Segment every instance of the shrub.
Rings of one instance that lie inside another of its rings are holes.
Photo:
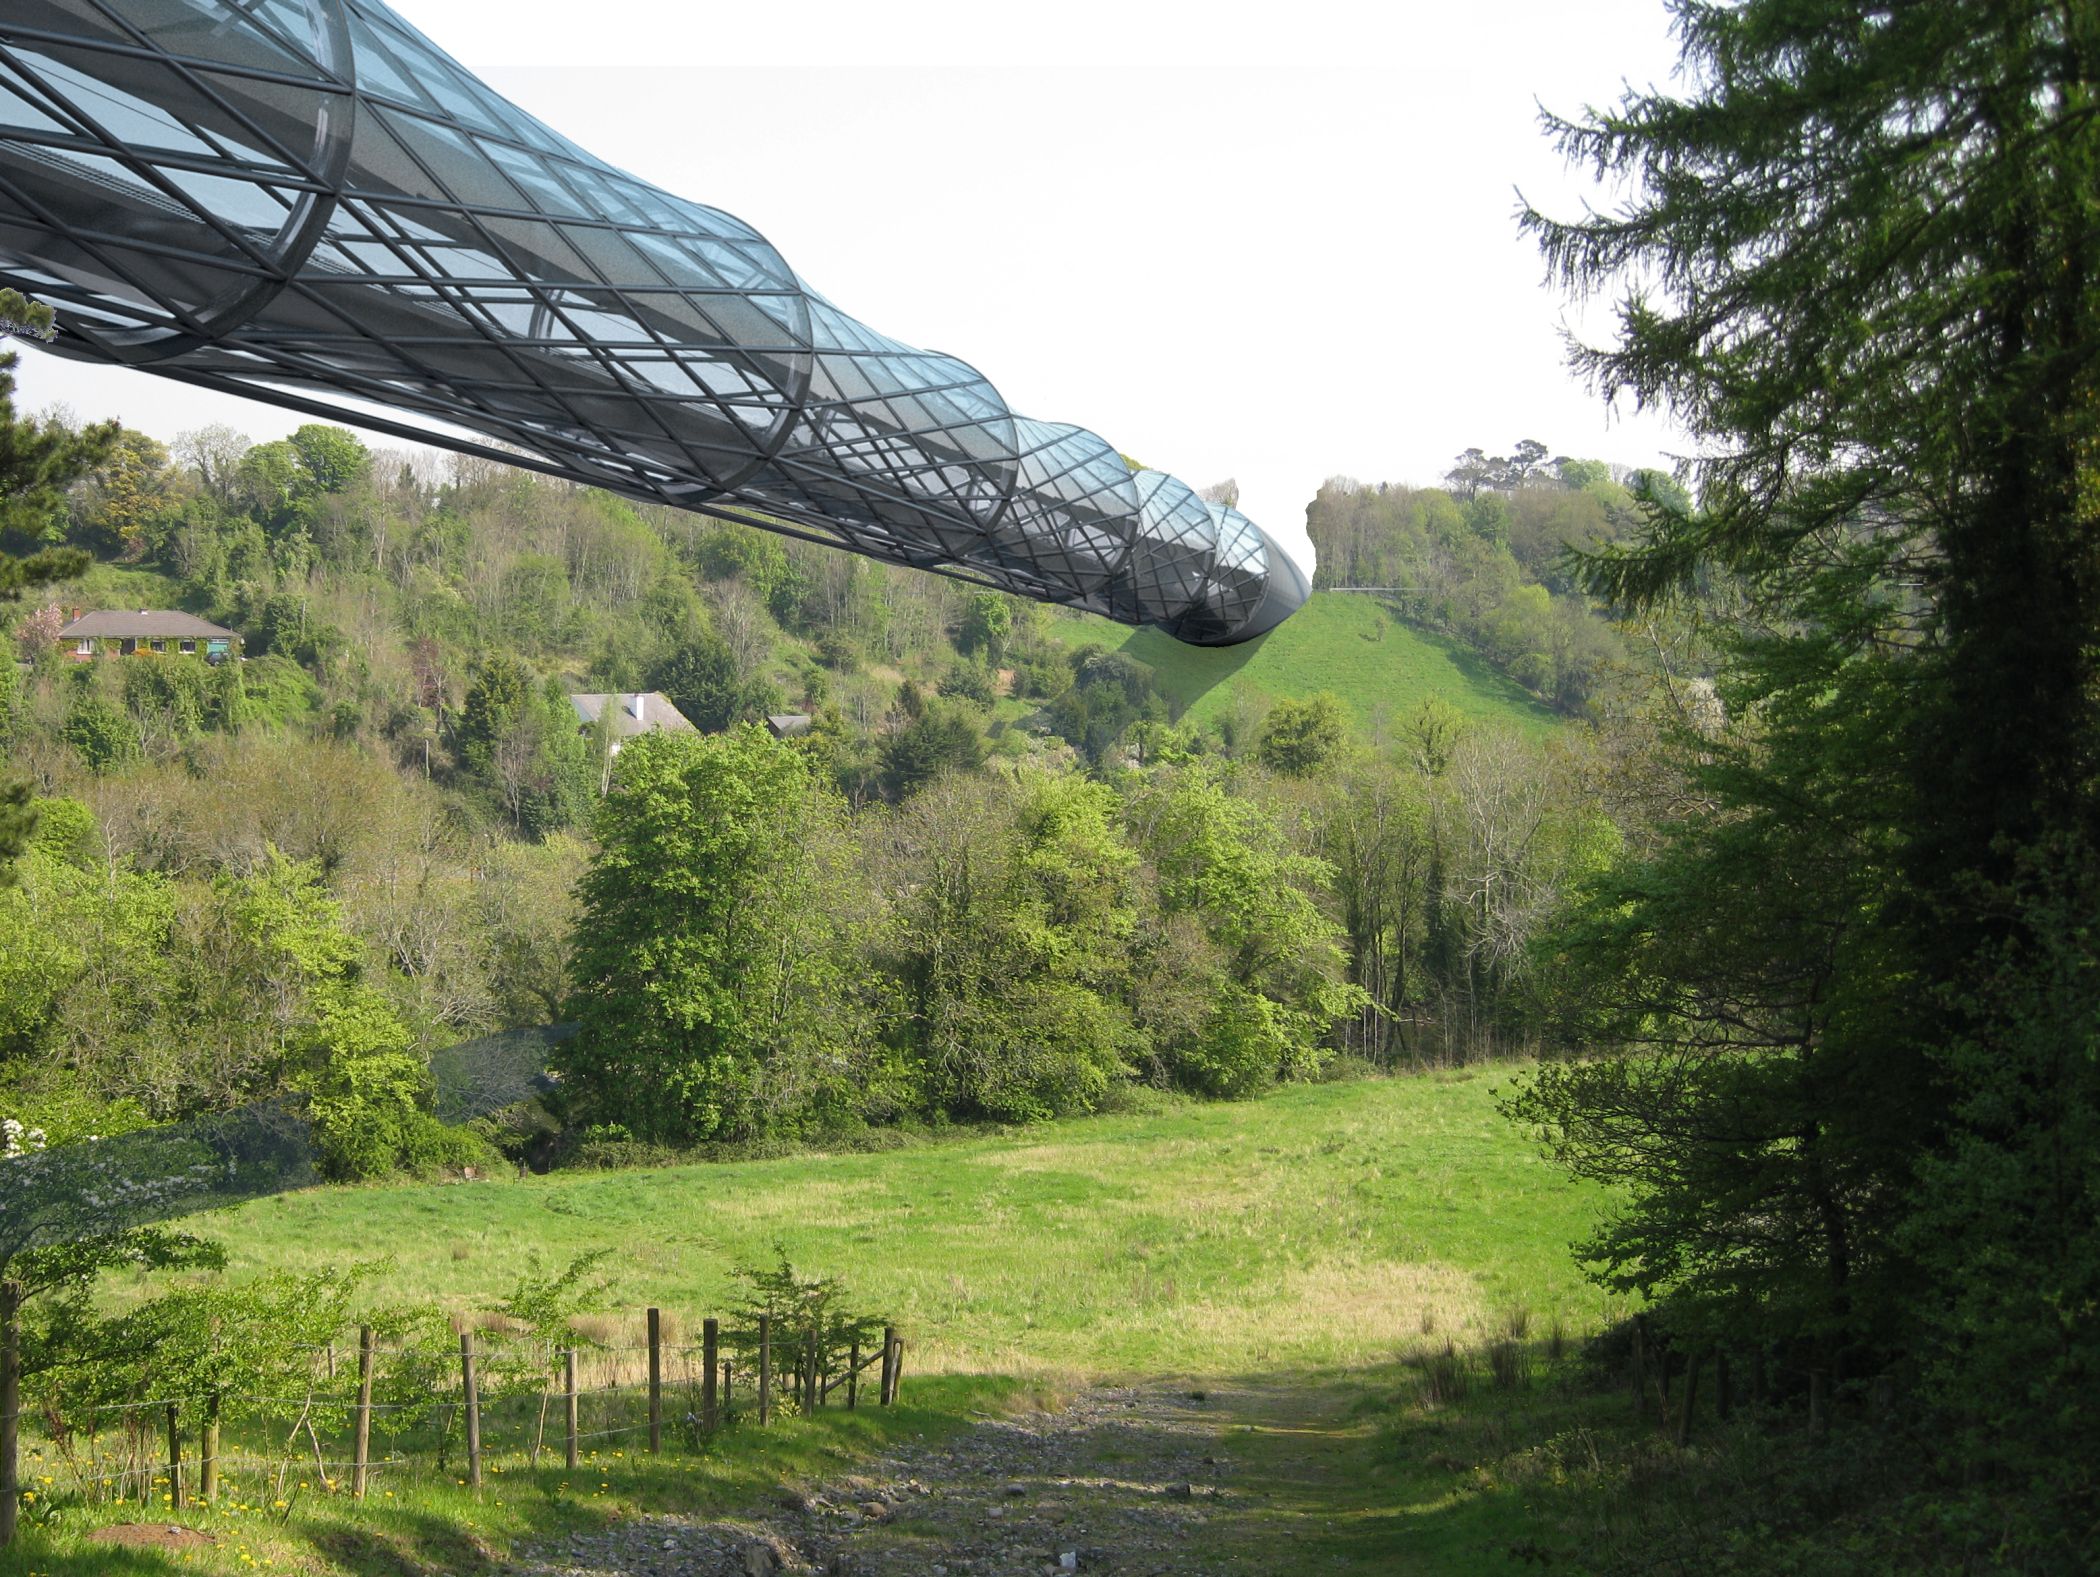
[[[943,696],[964,698],[982,705],[991,705],[996,698],[996,683],[991,669],[981,662],[965,661],[952,665],[940,682],[940,692]]]
[[[100,777],[136,758],[142,749],[138,726],[121,709],[97,696],[85,695],[75,702],[61,730],[61,737],[73,749],[90,772]]]
[[[1228,985],[1221,993],[1219,1003],[1199,1033],[1174,1050],[1169,1060],[1176,1082],[1201,1093],[1222,1098],[1241,1098],[1274,1083],[1292,1053],[1292,1043],[1278,1019],[1276,1004],[1259,994]]]

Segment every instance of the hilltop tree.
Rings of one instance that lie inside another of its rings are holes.
[[[370,469],[370,452],[354,435],[343,428],[310,422],[298,428],[287,441],[314,490],[325,495],[345,492],[367,477]]]
[[[109,453],[79,491],[78,510],[89,547],[134,563],[158,547],[175,500],[176,474],[170,469],[168,448],[143,433],[120,429]]]
[[[1647,520],[1641,539],[1586,560],[1590,588],[1622,605],[1649,605],[1716,573],[1735,578],[1754,613],[1733,641],[1725,741],[1685,739],[1682,764],[1704,795],[1656,856],[1607,885],[1579,939],[1605,984],[1605,1023],[1651,1057],[1542,1074],[1521,1107],[1580,1169],[1631,1184],[1630,1203],[1596,1248],[1623,1283],[1696,1296],[1703,1317],[1800,1340],[1825,1367],[1877,1364],[1900,1343],[1932,1370],[1959,1353],[1963,1382],[1935,1393],[1971,1461],[2025,1449],[2069,1461],[2080,1420],[2047,1400],[2100,1370],[2100,1258],[2088,1182],[2057,1164],[2100,1130],[2095,984],[2072,935],[2100,906],[2100,298],[2093,193],[2100,188],[2100,12],[2038,0],[1861,9],[1824,0],[1675,1],[1691,93],[1638,93],[1586,121],[1549,121],[1568,154],[1634,190],[1624,205],[1571,223],[1525,214],[1558,276],[1585,291],[1629,278],[1615,339],[1576,358],[1602,391],[1673,407],[1707,455],[1689,473],[1700,505],[1637,484]],[[2035,1424],[2018,1443],[1994,1425],[1984,1397]]]

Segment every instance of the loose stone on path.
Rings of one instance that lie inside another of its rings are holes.
[[[1098,1387],[1083,1393],[1061,1412],[987,1421],[937,1445],[907,1445],[834,1485],[787,1493],[746,1522],[649,1515],[593,1534],[523,1552],[510,1570],[517,1577],[1016,1577],[1082,1572],[1147,1577],[1204,1577],[1227,1570],[1230,1562],[1205,1547],[1206,1509],[1235,1494],[1214,1454],[1216,1425],[1189,1393],[1157,1388]]]

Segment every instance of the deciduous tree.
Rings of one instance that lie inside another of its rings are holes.
[[[599,847],[580,885],[582,908],[571,966],[571,1003],[581,1028],[562,1053],[580,1113],[656,1142],[677,1143],[787,1131],[850,1108],[861,1098],[867,1040],[843,927],[845,882],[838,868],[841,808],[798,753],[751,724],[724,735],[647,734],[625,747],[596,820]]]

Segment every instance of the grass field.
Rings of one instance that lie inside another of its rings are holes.
[[[1425,1333],[1479,1331],[1520,1307],[1539,1323],[1594,1326],[1599,1306],[1568,1252],[1597,1210],[1596,1197],[1565,1179],[1492,1106],[1505,1072],[1486,1071],[1296,1088],[1257,1102],[1178,1106],[1160,1113],[1100,1117],[891,1151],[481,1183],[318,1190],[245,1205],[205,1223],[228,1246],[233,1274],[387,1259],[378,1290],[476,1310],[509,1290],[532,1254],[551,1267],[590,1249],[613,1248],[611,1308],[659,1305],[688,1321],[727,1310],[735,1266],[768,1261],[777,1245],[800,1269],[845,1276],[859,1303],[911,1329],[920,1371],[1062,1377],[1239,1373],[1285,1366],[1353,1366],[1396,1356]]]
[[[1235,648],[1188,647],[1153,629],[1134,631],[1092,616],[1058,616],[1048,625],[1054,636],[1072,647],[1090,641],[1124,652],[1155,670],[1161,689],[1200,724],[1229,704],[1234,690],[1268,701],[1328,691],[1343,699],[1363,728],[1402,721],[1423,699],[1435,695],[1469,718],[1542,734],[1556,725],[1555,714],[1463,646],[1422,632],[1395,620],[1373,596],[1315,591],[1304,607],[1270,635]]]
[[[435,1297],[462,1316],[490,1308],[526,1268],[609,1247],[611,1284],[592,1334],[615,1343],[637,1335],[644,1305],[664,1307],[676,1341],[729,1304],[733,1268],[784,1251],[800,1269],[845,1276],[859,1305],[901,1324],[912,1346],[906,1407],[822,1415],[775,1431],[731,1431],[702,1456],[596,1458],[580,1476],[528,1468],[511,1442],[508,1471],[480,1495],[420,1470],[371,1503],[260,1486],[178,1519],[221,1540],[215,1552],[116,1552],[78,1542],[78,1518],[0,1555],[0,1577],[266,1569],[315,1575],[496,1571],[515,1544],[650,1509],[722,1513],[771,1503],[779,1484],[834,1477],[897,1441],[940,1438],[983,1410],[1015,1407],[1107,1377],[1207,1387],[1218,1413],[1217,1459],[1264,1490],[1216,1534],[1231,1543],[1235,1571],[1295,1570],[1301,1557],[1337,1572],[1513,1570],[1540,1486],[1505,1465],[1586,1419],[1597,1401],[1565,1390],[1481,1391],[1465,1416],[1415,1409],[1416,1368],[1451,1343],[1471,1355],[1519,1325],[1539,1349],[1596,1329],[1606,1311],[1568,1253],[1604,1202],[1556,1172],[1493,1107],[1514,1069],[1487,1069],[1290,1089],[1258,1102],[1190,1105],[927,1141],[901,1150],[459,1184],[323,1189],[244,1205],[198,1223],[226,1244],[233,1277],[376,1261],[375,1298]],[[112,1295],[135,1296],[147,1283],[117,1280]]]

